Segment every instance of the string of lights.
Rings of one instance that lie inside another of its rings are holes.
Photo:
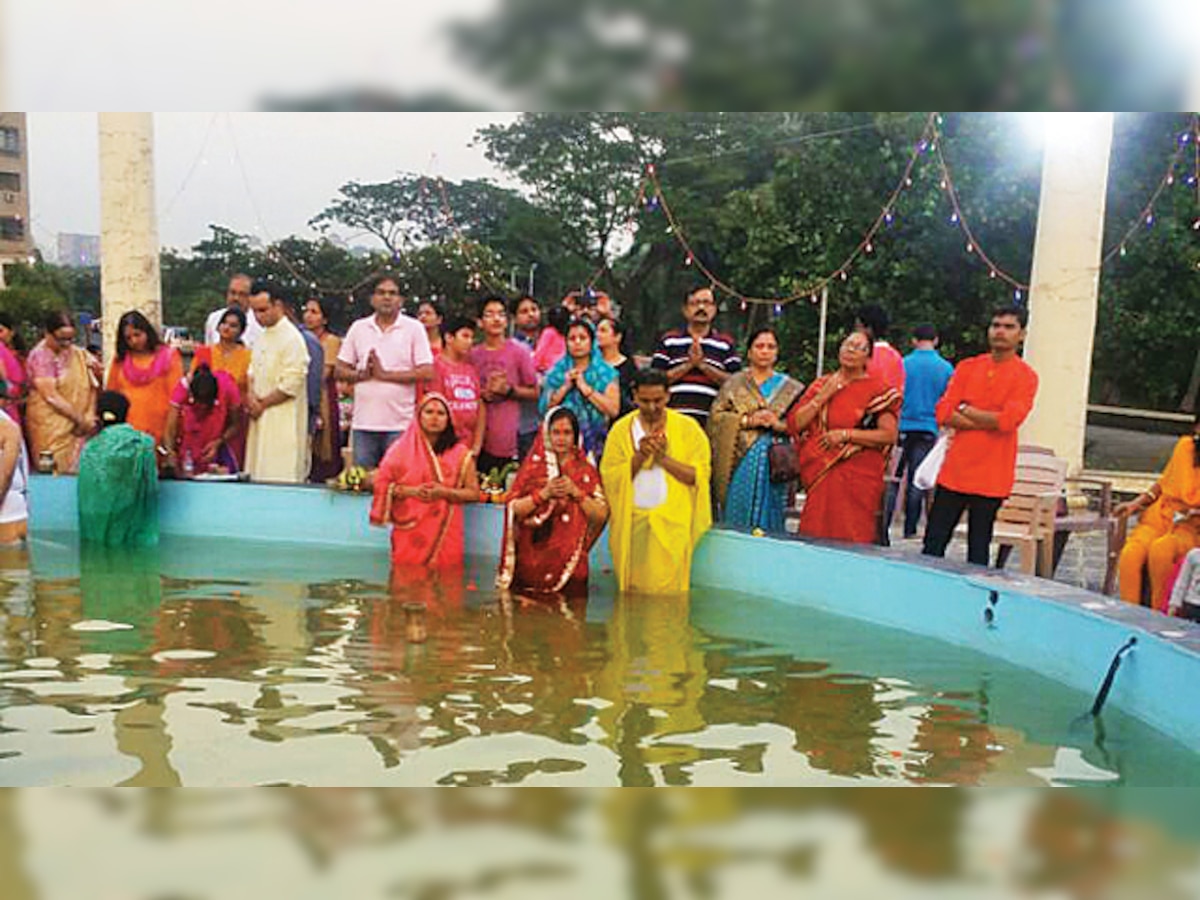
[[[647,210],[661,208],[668,223],[668,233],[672,235],[684,253],[685,265],[694,266],[715,288],[739,301],[743,309],[749,304],[772,305],[778,315],[784,305],[804,299],[817,303],[823,290],[834,282],[848,280],[851,269],[861,256],[873,253],[877,234],[894,221],[897,206],[904,191],[913,186],[916,166],[924,154],[933,152],[938,161],[943,187],[952,205],[951,222],[963,230],[967,238],[968,252],[975,253],[988,265],[991,277],[1002,279],[1014,287],[1018,300],[1029,287],[996,264],[981,247],[962,210],[949,166],[941,152],[938,127],[943,119],[938,113],[931,113],[909,156],[900,178],[883,205],[881,211],[855,246],[836,268],[825,274],[811,279],[790,295],[777,297],[754,296],[741,291],[722,279],[699,259],[683,227],[671,208],[654,164],[646,165],[646,175],[654,189]]]
[[[496,284],[484,266],[479,264],[477,260],[472,258],[470,251],[475,242],[468,241],[457,223],[444,179],[439,175],[436,180],[442,208],[441,212],[450,226],[458,250],[472,270],[466,285],[467,289],[478,291],[485,282],[489,289],[498,294],[503,294],[506,286]],[[420,191],[425,192],[425,179],[423,175],[420,184]]]
[[[636,232],[638,216],[647,198],[647,187],[650,182],[649,176],[643,175],[637,186],[632,203],[627,207],[627,211],[624,221],[614,231],[625,231],[631,240]],[[602,247],[601,254],[604,259],[584,285],[584,293],[590,298],[594,297],[596,292],[595,286],[597,282],[610,268]]]
[[[1188,129],[1177,136],[1176,146],[1163,175],[1147,202],[1117,242],[1102,254],[1101,267],[1116,258],[1126,256],[1128,243],[1138,234],[1147,229],[1152,228],[1156,221],[1155,207],[1162,194],[1177,182],[1176,169],[1190,145],[1193,152],[1193,170],[1185,179],[1187,185],[1196,189],[1198,217],[1192,223],[1192,231],[1200,231],[1200,117],[1193,112]]]
[[[808,279],[786,296],[763,297],[745,293],[719,276],[699,258],[692,241],[669,203],[655,163],[646,164],[623,223],[616,228],[635,235],[640,213],[663,212],[669,233],[683,252],[685,266],[694,267],[719,291],[739,301],[743,311],[749,304],[772,305],[778,315],[784,305],[804,300],[817,304],[824,289],[836,282],[848,281],[853,266],[865,255],[873,254],[878,233],[893,223],[902,195],[913,186],[922,157],[930,154],[936,163],[939,185],[950,206],[949,223],[959,228],[965,239],[965,252],[985,264],[990,278],[1006,283],[1020,303],[1029,290],[1029,284],[1003,268],[982,246],[963,209],[953,173],[942,149],[942,115],[931,112],[896,184],[860,240],[832,271]],[[1186,150],[1193,150],[1193,170],[1185,182],[1196,189],[1198,211],[1200,207],[1200,116],[1193,114],[1189,129],[1181,134],[1163,176],[1141,211],[1118,241],[1101,256],[1101,266],[1126,255],[1128,243],[1139,233],[1155,225],[1155,207],[1165,190],[1176,183],[1176,172]],[[333,288],[319,284],[284,253],[267,230],[240,153],[230,118],[226,115],[234,158],[260,229],[272,244],[267,251],[268,258],[282,265],[295,280],[324,295],[347,294],[352,304],[354,293],[399,262],[399,254],[350,287]],[[490,290],[504,291],[471,253],[471,245],[455,218],[444,178],[435,179],[442,214],[450,227],[456,247],[472,271],[465,288],[477,291],[486,283]],[[588,295],[594,294],[597,282],[611,269],[606,257],[583,286]],[[424,175],[419,186],[422,197],[431,192]],[[855,128],[804,137],[810,139],[844,133]],[[1191,227],[1200,233],[1200,214]],[[195,162],[177,196],[181,193],[196,166]]]
[[[958,226],[966,238],[965,250],[969,254],[975,254],[988,266],[990,278],[1003,280],[1013,288],[1015,301],[1020,302],[1029,288],[1028,284],[1019,280],[997,265],[981,246],[963,212],[951,172],[942,149],[940,140],[935,139],[930,148],[937,160],[941,175],[940,187],[944,192],[952,207],[950,222]]]

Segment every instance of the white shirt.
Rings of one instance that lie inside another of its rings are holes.
[[[213,345],[219,343],[220,339],[218,332],[218,327],[221,320],[228,307],[222,307],[210,313],[205,323],[204,344]],[[246,328],[240,340],[250,349],[264,329],[259,323],[252,311],[247,311],[246,316]]]
[[[668,488],[666,471],[656,462],[648,467],[644,466],[634,477],[632,482],[634,507],[643,510],[653,509],[665,503],[667,499]],[[631,430],[632,437],[635,449],[639,446],[642,439],[646,434],[639,415],[634,418]]]
[[[28,459],[25,443],[21,442],[19,446],[19,455],[13,474],[9,489],[0,505],[0,524],[7,524],[26,520],[28,516],[27,491],[28,477]],[[7,417],[7,413],[0,410],[0,414]]]

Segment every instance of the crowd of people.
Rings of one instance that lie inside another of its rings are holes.
[[[969,562],[987,566],[997,512],[1013,488],[1020,426],[1034,406],[1038,377],[1019,355],[1027,322],[1023,307],[999,308],[987,323],[988,352],[952,365],[940,355],[935,326],[917,325],[907,356],[888,343],[889,315],[878,305],[863,306],[839,347],[836,367],[806,385],[779,369],[779,337],[770,326],[750,330],[743,357],[734,339],[714,326],[718,308],[712,289],[700,286],[683,299],[681,325],[662,334],[643,368],[623,348],[625,329],[612,298],[600,291],[573,292],[547,311],[532,297],[485,297],[469,315],[426,298],[407,312],[399,280],[383,275],[371,285],[371,312],[338,338],[320,299],[303,302],[274,283],[235,274],[185,375],[180,356],[140,312],[128,312],[117,323],[115,356],[107,372],[75,342],[73,320],[62,312],[47,318],[44,337],[23,361],[11,347],[13,324],[0,317],[1,423],[24,429],[29,448],[0,477],[21,484],[31,458],[40,470],[80,471],[86,448],[132,430],[150,440],[137,443],[139,477],[221,475],[274,483],[329,482],[345,467],[356,467],[374,494],[370,521],[391,527],[395,565],[437,568],[461,566],[464,551],[462,505],[481,500],[480,479],[506,495],[505,534],[497,583],[514,590],[565,592],[586,586],[588,550],[607,526],[619,586],[648,593],[687,589],[692,550],[712,521],[755,532],[883,544],[902,493],[903,536],[914,538],[924,517],[923,553],[942,557],[965,511]],[[1200,549],[1177,579],[1189,551],[1200,546],[1200,424],[1151,492],[1117,509],[1121,515],[1141,515],[1120,560],[1121,594],[1135,603],[1143,598],[1143,570],[1148,571],[1149,602],[1190,612],[1200,586]],[[789,509],[798,509],[798,523],[788,529]],[[339,414],[348,398],[349,422]]]

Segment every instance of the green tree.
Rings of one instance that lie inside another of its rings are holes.
[[[712,254],[711,210],[731,190],[750,186],[770,176],[778,141],[804,134],[811,123],[806,115],[749,113],[641,114],[592,113],[528,114],[511,124],[483,129],[478,135],[490,158],[529,187],[532,201],[545,215],[560,221],[561,254],[572,261],[575,271],[599,273],[598,286],[614,294],[630,321],[635,342],[644,349],[663,324],[677,317],[679,304],[687,288],[697,283],[695,271],[676,271],[685,260],[660,213],[641,213],[635,205],[647,164],[654,163],[678,213],[696,226],[688,230],[705,262]]]
[[[1153,225],[1140,224],[1126,244],[1126,255],[1116,257],[1101,272],[1100,301],[1093,360],[1092,400],[1100,402],[1165,410],[1189,406],[1187,394],[1194,371],[1200,370],[1200,279],[1200,238],[1193,226],[1200,220],[1200,204],[1194,179],[1199,174],[1192,134],[1174,174],[1174,183],[1165,190],[1154,208]],[[1118,115],[1115,128],[1104,246],[1119,247],[1131,223],[1137,222],[1147,200],[1163,178],[1168,158],[1192,125],[1190,116],[1179,114]]]
[[[469,64],[523,99],[523,108],[580,109],[906,109],[929,103],[946,109],[1176,108],[1182,97],[1180,76],[1188,66],[1183,43],[1164,40],[1155,17],[1136,4],[1070,0],[1047,2],[984,0],[918,4],[887,0],[862,3],[766,0],[750,5],[719,0],[687,0],[670,4],[631,0],[566,5],[550,0],[500,0],[483,19],[458,24],[452,33]]]
[[[15,326],[26,342],[30,345],[41,337],[45,316],[52,311],[62,309],[71,310],[71,287],[64,271],[55,266],[38,261],[33,264],[12,264],[5,267],[6,288],[0,291],[0,310],[12,317]]]

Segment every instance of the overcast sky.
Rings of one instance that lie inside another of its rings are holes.
[[[131,109],[257,109],[265,96],[297,97],[348,87],[384,87],[406,94],[438,88],[454,88],[500,109],[486,85],[467,75],[455,62],[445,27],[451,21],[476,20],[495,6],[495,0],[267,0],[0,0],[1,83],[8,108],[30,110]]]
[[[208,236],[208,223],[221,224],[268,241],[293,234],[312,235],[306,223],[334,197],[339,186],[349,180],[384,181],[403,170],[456,180],[486,176],[505,184],[498,171],[470,141],[478,128],[490,123],[513,121],[513,113],[156,113],[156,185],[160,240],[164,246],[187,247]],[[29,118],[30,190],[34,235],[40,246],[53,254],[57,232],[99,233],[99,206],[97,117],[95,113],[30,113]]]

